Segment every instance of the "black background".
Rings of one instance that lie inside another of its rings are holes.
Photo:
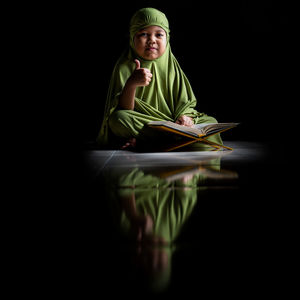
[[[76,79],[73,88],[75,102],[78,107],[78,113],[76,117],[83,142],[94,141],[98,133],[101,124],[108,85],[114,64],[128,43],[128,26],[131,17],[136,10],[143,7],[154,7],[164,12],[169,20],[171,32],[171,46],[174,54],[190,81],[198,102],[197,110],[215,117],[220,122],[241,122],[240,126],[224,134],[226,140],[245,140],[272,141],[285,132],[278,125],[292,121],[293,104],[292,91],[294,82],[292,69],[294,61],[292,45],[295,39],[292,33],[294,27],[293,8],[287,1],[186,1],[173,3],[157,1],[132,1],[117,3],[107,3],[102,7],[91,4],[79,5],[70,9],[67,27],[67,32],[72,38],[72,48],[69,57],[72,57],[70,71]]]

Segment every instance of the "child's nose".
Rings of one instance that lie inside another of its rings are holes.
[[[149,41],[153,41],[154,43],[155,39],[155,35],[149,35]]]

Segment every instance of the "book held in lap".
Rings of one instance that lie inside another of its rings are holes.
[[[153,121],[146,124],[149,126],[153,128],[155,128],[166,131],[171,131],[178,134],[191,137],[192,138],[202,138],[207,137],[214,134],[219,133],[232,128],[238,125],[238,123],[206,123],[193,125],[192,127],[189,127],[172,122],[168,121]]]

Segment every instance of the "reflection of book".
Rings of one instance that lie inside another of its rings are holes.
[[[192,140],[187,143],[183,144],[178,147],[175,147],[174,149],[199,141],[199,142],[203,142],[212,146],[218,149],[221,148],[225,148],[231,150],[231,148],[211,142],[205,139],[217,133],[221,133],[238,125],[238,123],[211,123],[197,124],[192,126],[194,127],[189,127],[181,125],[168,121],[152,121],[147,124],[149,127],[157,129],[162,131],[175,133],[176,134],[187,137],[192,138]],[[173,150],[173,148],[169,150]]]
[[[157,176],[164,179],[169,182],[183,178],[185,177],[183,176],[191,176],[195,175],[199,173],[199,166],[197,165],[195,166],[190,166],[176,167],[178,166],[171,168],[172,167],[164,168],[160,169],[162,170],[154,170],[156,176]]]
[[[164,179],[168,182],[172,182],[176,180],[185,179],[187,178],[191,180],[194,176],[199,175],[197,185],[201,185],[203,183],[207,185],[215,185],[217,182],[217,186],[225,184],[225,185],[234,183],[238,178],[238,174],[234,171],[222,169],[216,169],[212,166],[193,165],[195,166],[189,166],[169,168],[167,170],[162,168],[161,170],[154,170],[155,174],[154,175]]]

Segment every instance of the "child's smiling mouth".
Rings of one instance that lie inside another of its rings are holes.
[[[152,47],[148,47],[147,46],[146,51],[156,51],[159,49]]]

